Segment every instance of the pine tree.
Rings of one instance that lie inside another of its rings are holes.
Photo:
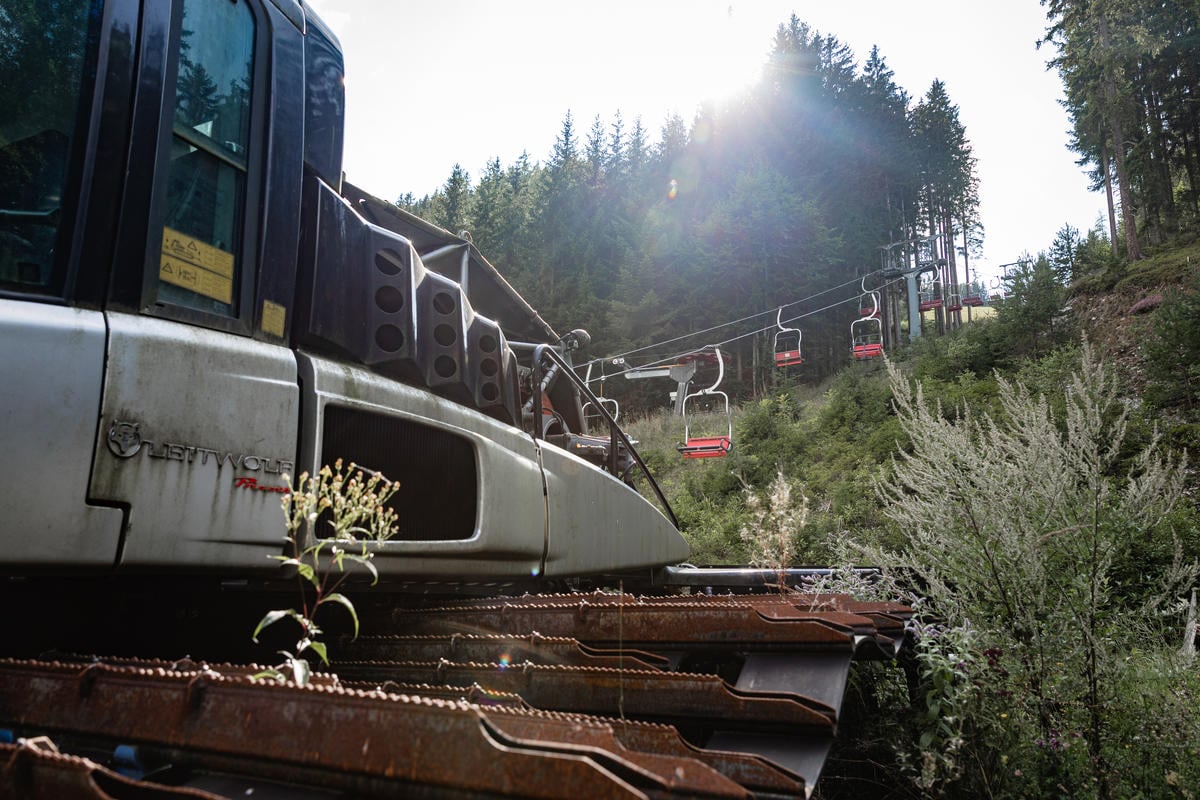
[[[457,233],[467,228],[469,219],[469,205],[471,197],[470,175],[457,163],[453,166],[451,174],[430,211],[431,220],[452,233]]]
[[[1076,263],[1081,241],[1079,230],[1068,224],[1064,224],[1056,234],[1048,253],[1049,262],[1058,283],[1068,287],[1079,275]]]

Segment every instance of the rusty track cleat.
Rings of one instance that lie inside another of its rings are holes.
[[[222,796],[191,788],[160,786],[150,786],[107,769],[85,758],[59,753],[44,737],[15,744],[0,744],[0,800],[109,800],[113,798],[136,797],[140,800],[225,800]]]
[[[498,664],[440,662],[336,662],[335,668],[348,679],[362,680],[368,676],[383,677],[405,683],[477,684],[489,690],[518,694],[536,708],[615,716],[623,710],[636,718],[753,730],[793,730],[805,727],[831,736],[833,725],[833,709],[809,698],[780,692],[743,692],[726,684],[720,677],[714,675],[586,667],[548,666],[527,663],[509,667]]]
[[[479,599],[411,609],[378,608],[373,627],[394,633],[338,643],[332,674],[315,674],[309,687],[251,680],[262,668],[250,664],[71,657],[68,662],[0,661],[0,734],[57,737],[90,760],[13,749],[42,787],[79,786],[63,797],[102,798],[104,781],[130,781],[105,768],[114,743],[135,745],[162,785],[133,780],[147,798],[259,795],[304,800],[420,794],[424,797],[808,797],[816,785],[834,740],[852,660],[895,657],[912,612],[901,604],[860,602],[836,593],[639,597],[618,592]],[[0,775],[0,800],[5,790],[23,778]],[[30,797],[59,797],[46,787]]]
[[[300,688],[199,671],[188,673],[104,665],[80,666],[38,662],[0,661],[0,725],[133,742],[204,771],[234,772],[259,781],[284,781],[366,797],[394,796],[408,786],[427,792],[474,792],[484,796],[561,797],[563,785],[586,797],[655,797],[682,783],[693,796],[744,797],[746,792],[697,761],[656,761],[657,768],[672,765],[665,776],[650,770],[652,759],[626,759],[624,748],[603,749],[598,735],[584,745],[553,748],[542,742],[537,747],[508,740],[479,708],[466,703],[324,687]],[[536,720],[539,712],[508,711],[506,731],[526,734],[540,724],[522,728],[522,714]]]
[[[456,633],[444,635],[410,636],[361,636],[356,639],[342,642],[338,650],[347,660],[424,661],[445,659],[453,661],[516,664],[525,662],[579,666],[645,669],[663,669],[669,667],[669,659],[649,652],[626,649],[608,649],[591,647],[569,637],[549,637],[538,634],[517,635]]]

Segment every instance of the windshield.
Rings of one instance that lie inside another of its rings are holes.
[[[63,267],[55,258],[61,206],[69,153],[76,133],[77,113],[83,77],[90,19],[99,19],[100,0],[0,0],[0,289],[42,293],[60,291]]]

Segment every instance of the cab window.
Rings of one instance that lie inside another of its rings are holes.
[[[255,29],[255,20],[244,0],[184,0],[181,38],[169,158],[166,201],[158,279],[157,301],[228,317],[237,317],[243,267],[242,244],[245,223]]]
[[[89,0],[68,0],[56,3],[0,3],[0,113],[0,290],[48,294],[61,292],[65,260],[55,254],[64,249],[57,246],[68,162],[74,139],[80,134],[77,118],[88,53],[89,25],[99,19],[100,3]]]

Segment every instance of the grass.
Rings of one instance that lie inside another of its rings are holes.
[[[1171,249],[1151,254],[1142,260],[1130,263],[1126,268],[1125,273],[1117,282],[1115,288],[1119,290],[1151,289],[1167,285],[1186,284],[1200,266],[1200,240],[1181,246],[1174,244]]]

